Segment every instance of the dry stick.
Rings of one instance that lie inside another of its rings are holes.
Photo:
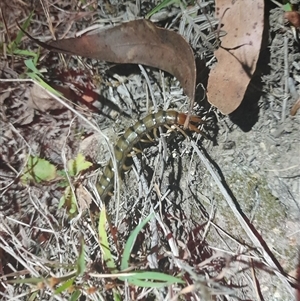
[[[262,301],[260,294],[260,291],[258,287],[258,284],[255,272],[255,268],[253,262],[252,258],[251,260],[250,258],[251,268],[251,272],[253,283],[253,285],[255,290],[256,298],[258,301]]]
[[[148,194],[150,190],[147,184],[147,182],[141,165],[140,162],[136,156],[134,151],[131,152],[131,153],[134,164],[137,170],[137,177],[141,182],[144,191]],[[149,226],[150,224],[151,238],[151,249],[152,249],[158,245],[158,230],[156,224],[156,220],[155,215],[150,221]],[[148,255],[147,257],[149,264],[150,268],[154,269],[158,269],[158,263],[157,254],[158,253],[154,252],[153,253]]]
[[[18,247],[19,248],[15,251],[9,244],[9,243],[4,237],[0,236],[0,248],[4,251],[9,254],[14,258],[15,258],[17,262],[21,264],[26,269],[30,272],[30,274],[37,278],[41,276],[26,260],[21,256],[19,255],[21,251],[19,246],[22,246],[22,244],[12,231],[6,224],[2,223],[0,223],[0,228],[1,232],[8,233],[12,239],[12,240]]]
[[[48,0],[47,1],[43,0],[40,0],[40,2],[47,20],[49,30],[51,34],[53,40],[56,40],[56,38],[53,25],[49,11],[49,5]],[[64,56],[60,53],[59,52],[59,56],[64,65],[65,69],[67,66]]]
[[[47,20],[49,29],[52,37],[55,40],[56,39],[53,26],[49,11],[49,5],[48,1],[42,0],[40,0],[40,1],[42,7]]]
[[[149,223],[151,235],[151,241],[150,250],[156,248],[154,247],[158,246],[159,242],[158,228],[157,227],[155,215],[150,221]],[[149,267],[152,269],[157,269],[159,268],[158,263],[157,252],[151,252],[147,257],[149,263]]]
[[[278,6],[282,8],[283,7],[282,3],[279,2],[275,0],[271,0],[271,2],[272,2]]]
[[[288,81],[289,77],[289,73],[288,54],[288,38],[286,35],[284,38],[284,69],[285,87],[285,95],[283,99],[282,108],[281,121],[282,123],[285,121],[286,115],[286,109],[288,96],[289,90],[289,86]]]
[[[265,243],[261,243],[260,239],[256,235],[251,228],[248,223],[245,216],[241,214],[237,208],[233,200],[223,185],[219,177],[212,167],[209,161],[199,149],[195,142],[191,141],[192,146],[199,157],[202,161],[206,168],[210,173],[218,187],[228,204],[232,211],[254,245],[255,247],[260,249],[265,260],[269,265],[269,266],[273,268],[275,273],[280,280],[285,284],[288,291],[293,297],[293,292],[290,284],[287,280],[285,276],[281,273],[279,268],[272,258],[270,254],[272,254]]]
[[[145,77],[147,85],[148,85],[148,89],[149,89],[152,100],[153,105],[154,107],[154,111],[156,112],[158,111],[158,107],[155,99],[154,92],[153,92],[151,83],[147,73],[145,69],[142,65],[138,64],[140,65],[138,65],[141,71],[143,76]]]
[[[21,169],[18,173],[17,171],[16,178],[22,177],[20,176],[23,174],[26,167],[28,163],[29,158],[31,154],[31,148],[27,142],[26,140],[14,126],[10,123],[9,123],[11,130],[21,138],[26,145],[28,149],[28,156]],[[14,184],[14,180],[11,181],[11,182],[4,187],[2,187],[0,188],[0,192],[2,192],[2,194],[0,196],[1,197],[2,197],[10,186]],[[1,79],[0,81],[1,83]]]

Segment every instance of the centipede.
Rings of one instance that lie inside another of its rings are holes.
[[[114,164],[112,159],[110,159],[104,170],[102,175],[96,185],[96,188],[101,199],[103,201],[107,200],[110,195],[112,194],[114,186],[114,179],[115,175],[120,175],[124,167],[127,157],[135,145],[152,130],[161,126],[170,126],[174,125],[179,126],[183,126],[188,116],[187,114],[172,110],[159,110],[158,112],[150,114],[138,121],[132,126],[131,125],[118,140],[114,147],[114,154],[116,162],[117,170],[114,170]],[[199,116],[189,116],[189,125],[188,130],[196,132],[200,132],[196,125],[204,122]]]

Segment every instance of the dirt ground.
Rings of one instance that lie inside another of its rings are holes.
[[[205,97],[205,89],[209,71],[216,63],[213,52],[218,44],[215,33],[218,22],[214,17],[215,1],[202,1],[184,6],[172,5],[159,11],[151,20],[159,25],[173,30],[183,35],[193,48],[198,67],[199,78],[193,114],[200,116],[206,121],[200,128],[202,133],[184,132],[177,127],[160,129],[136,145],[126,163],[129,167],[116,182],[116,190],[106,205],[115,235],[109,235],[114,257],[119,267],[122,250],[130,232],[153,211],[155,216],[139,235],[131,253],[130,266],[139,271],[151,269],[183,278],[185,284],[174,284],[160,289],[139,287],[103,275],[109,273],[99,245],[97,230],[93,221],[93,213],[103,205],[94,187],[110,157],[109,151],[128,127],[158,108],[186,112],[190,103],[179,82],[172,76],[157,69],[139,65],[116,65],[90,59],[58,55],[41,48],[37,68],[52,87],[61,90],[70,101],[68,108],[31,81],[24,62],[28,57],[24,55],[10,55],[4,48],[17,37],[18,29],[15,22],[24,23],[34,6],[34,14],[27,30],[34,38],[46,41],[52,39],[52,31],[59,38],[69,37],[89,27],[107,27],[143,17],[161,1],[102,1],[87,3],[83,1],[34,1],[30,4],[20,1],[4,1],[0,6],[2,11],[0,42],[2,46],[0,61],[0,142],[0,300],[75,300],[74,291],[80,291],[79,300],[116,300],[115,291],[125,300],[245,300],[288,301],[295,299],[300,258],[299,254],[300,238],[300,111],[291,117],[290,110],[299,98],[300,84],[300,47],[283,16],[282,8],[270,1],[266,3],[266,47],[262,50],[256,72],[241,106],[232,114],[225,116],[209,105]],[[44,159],[60,170],[68,173],[67,182],[76,194],[76,213],[71,213],[67,204],[59,209],[59,203],[66,189],[61,184],[63,177],[58,175],[49,181],[22,181],[29,155]],[[71,289],[54,294],[57,287],[75,270],[82,238],[84,242],[84,254],[86,269],[83,275],[77,276]],[[79,175],[71,176],[66,163],[81,153],[93,165]],[[37,52],[39,46],[24,36],[19,48]],[[50,13],[47,20],[45,9]],[[16,283],[11,280],[24,279]]]

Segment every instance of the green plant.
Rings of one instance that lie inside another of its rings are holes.
[[[56,167],[48,161],[44,159],[34,156],[29,156],[23,175],[21,176],[21,180],[23,184],[27,183],[27,182],[31,181],[39,183],[43,181],[49,181],[53,180],[57,176],[56,171]]]
[[[21,177],[22,184],[25,184],[31,181],[38,183],[45,181],[49,181],[53,180],[59,176],[61,176],[59,186],[65,188],[64,193],[60,200],[59,207],[61,209],[64,205],[68,210],[69,214],[72,216],[77,213],[77,202],[76,197],[72,189],[68,176],[75,180],[72,182],[76,182],[76,177],[78,177],[82,171],[87,170],[93,164],[90,162],[85,160],[85,157],[79,153],[75,159],[70,159],[67,163],[67,171],[61,170],[57,171],[55,166],[48,161],[44,159],[34,156],[29,156],[27,164]]]
[[[28,28],[33,16],[33,11],[32,11],[21,27],[17,34],[15,39],[8,44],[7,49],[7,53],[11,55],[17,55],[23,57],[32,57],[24,61],[26,68],[23,74],[20,75],[21,78],[25,78],[28,77],[37,82],[44,88],[50,92],[56,95],[61,96],[62,94],[54,89],[43,80],[43,76],[41,72],[37,69],[37,65],[39,60],[39,55],[40,57],[39,51],[36,53],[32,51],[28,50],[24,50],[20,48],[21,41],[24,35],[24,33]]]
[[[77,177],[81,172],[87,170],[93,164],[90,162],[85,160],[85,157],[81,154],[79,153],[75,159],[71,159],[67,162],[67,173],[66,172],[66,171],[59,171],[59,174],[63,177],[63,181],[60,184],[61,187],[66,187],[65,190],[64,195],[61,197],[58,208],[62,208],[64,205],[68,210],[71,215],[78,213],[77,212],[77,202],[76,197],[73,191],[69,182],[67,174],[68,173],[69,176],[73,178]]]
[[[185,283],[182,279],[173,276],[158,272],[150,271],[132,271],[130,268],[130,261],[131,251],[134,245],[138,235],[142,229],[149,221],[155,215],[151,214],[137,226],[132,232],[126,242],[124,250],[121,259],[120,270],[118,270],[111,252],[110,246],[108,242],[108,236],[106,230],[106,224],[108,223],[106,215],[106,210],[104,206],[100,213],[98,230],[99,236],[99,242],[103,256],[104,261],[111,272],[117,274],[119,280],[123,281],[127,281],[129,284],[141,287],[160,288],[171,284],[178,283]]]
[[[173,276],[158,272],[148,271],[133,271],[130,267],[130,254],[138,235],[142,229],[154,215],[152,214],[142,221],[132,232],[126,242],[121,261],[120,270],[118,270],[112,255],[108,241],[108,234],[106,231],[107,220],[105,207],[103,207],[100,213],[98,230],[99,234],[99,243],[103,256],[104,261],[107,267],[110,271],[110,274],[105,276],[111,276],[111,280],[117,278],[122,282],[127,281],[129,285],[150,288],[159,288],[177,283],[185,283],[182,279]],[[101,288],[88,286],[85,282],[85,277],[94,277],[86,270],[85,253],[85,245],[82,237],[80,240],[79,255],[74,265],[61,265],[57,266],[61,269],[72,270],[60,277],[37,277],[19,278],[7,281],[8,283],[19,284],[27,284],[31,286],[31,295],[29,300],[34,300],[38,295],[38,291],[45,288],[52,290],[54,295],[59,295],[63,293],[71,294],[69,300],[74,301],[78,300],[83,291],[90,293]],[[113,300],[121,300],[121,295],[117,289],[113,287]],[[51,266],[56,266],[53,262]]]
[[[36,277],[21,279],[8,280],[7,283],[20,284],[25,284],[36,285],[37,289],[41,289],[45,287],[52,289],[54,289],[53,293],[57,295],[62,293],[66,291],[71,292],[71,296],[70,301],[76,301],[80,296],[82,287],[74,284],[78,278],[83,276],[86,271],[86,265],[84,257],[84,248],[85,246],[83,238],[82,240],[81,238],[80,245],[79,255],[75,264],[73,267],[73,271],[63,276],[59,277]],[[34,291],[29,299],[30,300],[36,300],[37,295],[37,291]],[[59,286],[55,289],[53,288]]]

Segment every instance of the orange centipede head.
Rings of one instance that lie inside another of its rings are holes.
[[[188,118],[188,123],[187,128],[191,131],[198,132],[196,133],[201,133],[201,132],[197,127],[196,125],[205,123],[205,121],[201,118],[200,117],[195,115],[189,116],[188,115],[188,114],[183,113],[179,113],[178,120],[178,124],[181,125],[186,126],[186,124],[185,123]]]

